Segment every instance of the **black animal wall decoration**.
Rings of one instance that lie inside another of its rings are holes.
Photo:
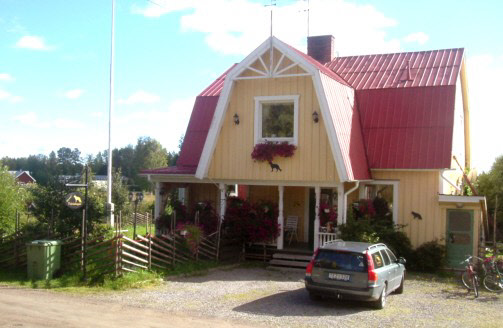
[[[275,169],[277,171],[275,172],[282,171],[279,165],[272,162],[269,162],[269,163],[271,167],[271,171],[272,173]]]
[[[422,218],[421,214],[420,214],[416,212],[412,211],[411,214],[412,214],[414,219],[422,220]]]

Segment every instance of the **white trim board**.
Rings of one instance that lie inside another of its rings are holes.
[[[481,201],[485,201],[486,198],[483,196],[466,196],[446,195],[439,195],[439,202],[460,203],[470,203],[477,204]]]

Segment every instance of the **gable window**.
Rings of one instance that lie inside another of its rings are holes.
[[[297,144],[298,138],[298,95],[289,95],[287,96],[269,96],[255,97],[255,144],[267,141],[281,142],[286,141],[292,144]]]

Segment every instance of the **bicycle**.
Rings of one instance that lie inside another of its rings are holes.
[[[469,290],[467,291],[474,290],[475,297],[476,299],[479,295],[478,289],[479,283],[479,278],[475,270],[474,266],[472,262],[473,256],[467,256],[469,257],[460,263],[461,264],[465,264],[465,270],[462,275],[461,278],[463,285]]]
[[[503,290],[503,267],[501,270],[498,265],[503,265],[499,263],[495,257],[491,257],[486,259],[484,263],[485,275],[482,282],[485,288],[489,291],[494,292],[498,292]]]

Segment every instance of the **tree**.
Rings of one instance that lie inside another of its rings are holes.
[[[135,184],[139,186],[143,190],[151,189],[151,183],[145,178],[136,176],[140,171],[144,169],[158,168],[167,166],[168,154],[165,148],[156,140],[149,137],[140,137],[135,147],[134,166],[135,173],[136,177],[135,180]]]
[[[128,196],[129,194],[127,186],[124,182],[122,178],[122,173],[120,168],[113,172],[112,178],[113,182],[112,195],[112,201],[115,205],[115,212],[117,213],[122,212],[123,215],[127,214],[129,207],[128,208],[129,201]]]
[[[21,212],[24,208],[26,196],[27,195],[26,190],[17,184],[14,177],[8,172],[7,166],[0,165],[0,235],[7,233],[11,233],[15,230],[16,210]]]
[[[69,175],[73,175],[79,173],[82,169],[81,159],[80,156],[81,152],[76,148],[72,150],[66,147],[61,147],[57,152],[57,162],[60,169],[61,174]]]
[[[498,240],[503,240],[503,166],[503,155],[495,159],[490,171],[486,173],[482,173],[477,180],[479,194],[486,196],[489,215],[489,222],[493,222],[496,196],[498,196],[498,207],[496,215],[497,217],[497,224]],[[490,230],[494,226],[490,223]]]

